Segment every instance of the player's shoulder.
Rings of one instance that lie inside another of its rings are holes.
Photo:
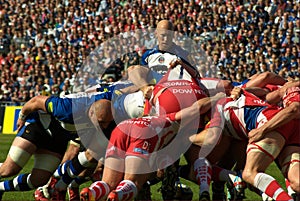
[[[171,50],[175,52],[173,53],[177,55],[179,56],[180,56],[180,57],[185,59],[189,54],[189,52],[180,46],[175,44],[176,43],[174,43]]]
[[[142,57],[146,58],[148,56],[152,54],[154,54],[160,52],[157,46],[151,49],[148,49],[143,53]]]

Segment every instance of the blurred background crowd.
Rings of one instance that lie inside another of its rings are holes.
[[[175,40],[192,53],[193,64],[197,67],[202,77],[216,77],[238,82],[248,78],[253,74],[268,71],[274,72],[288,79],[299,79],[300,69],[300,47],[299,43],[300,31],[300,0],[272,0],[170,0],[166,1],[154,0],[47,0],[0,0],[0,71],[1,75],[0,84],[1,88],[0,93],[2,104],[11,104],[18,105],[38,94],[63,96],[70,93],[82,91],[96,83],[111,82],[126,78],[126,69],[132,65],[139,64],[141,56],[146,49],[153,48],[156,44],[156,40],[152,30],[156,27],[157,22],[163,19],[168,19],[173,22],[175,29]],[[93,50],[97,50],[99,60],[98,64],[108,69],[105,75],[91,75],[86,72],[82,71],[82,66]],[[118,39],[105,45],[106,40]]]

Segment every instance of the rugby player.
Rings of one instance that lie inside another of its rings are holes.
[[[264,172],[265,170],[273,160],[279,156],[279,153],[287,148],[292,153],[298,153],[294,150],[287,147],[291,145],[299,143],[299,121],[293,120],[286,124],[266,134],[262,139],[252,143],[247,146],[247,151],[246,164],[243,173],[243,179],[264,193],[276,200],[292,200],[292,198],[283,190],[275,179]],[[210,142],[213,143],[221,134],[223,128],[219,127],[222,121],[224,121],[229,132],[234,138],[242,140],[243,139],[248,140],[248,135],[249,131],[264,124],[279,112],[282,111],[280,107],[271,105],[249,93],[244,90],[242,96],[235,101],[230,98],[227,98],[218,102],[208,129],[197,135],[191,137],[190,139],[195,143],[203,146],[201,139],[202,135],[208,134]]]
[[[157,116],[152,116],[126,120],[120,123],[113,132],[106,153],[105,165],[102,180],[94,183],[87,189],[83,189],[81,193],[81,200],[98,200],[107,196],[109,200],[129,200],[134,198],[145,182],[149,179],[149,174],[146,171],[151,172],[150,157],[151,154],[167,145],[178,132],[179,127],[190,125],[191,121],[196,120],[196,124],[198,124],[199,113],[202,114],[207,112],[210,108],[212,104],[222,97],[224,97],[223,92],[211,98],[206,97],[199,100],[189,107],[180,111]],[[140,173],[141,169],[146,172]],[[179,122],[184,123],[184,125],[180,125]],[[157,168],[161,168],[159,164]],[[148,146],[142,146],[146,144]]]

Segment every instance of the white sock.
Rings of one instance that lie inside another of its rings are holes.
[[[78,155],[78,160],[81,165],[85,167],[87,167],[89,164],[89,162],[86,156],[85,152],[80,152]]]
[[[200,190],[199,194],[200,194],[205,191],[209,192],[210,185],[211,179],[212,170],[211,166],[209,162],[206,158],[198,158],[194,163],[194,172],[198,185],[199,183]]]
[[[118,192],[119,199],[120,201],[123,200],[132,200],[137,194],[137,188],[133,181],[128,180],[124,180],[120,182],[116,189],[117,194]]]
[[[99,200],[104,197],[107,196],[110,191],[110,189],[107,183],[103,181],[97,181],[92,184],[91,185],[89,188],[91,190],[92,194],[95,199],[95,200]]]
[[[284,191],[276,180],[271,176],[267,174],[263,173],[259,173],[255,176],[254,183],[254,187],[258,188],[259,190],[275,200],[292,200],[292,199],[288,194],[288,193]]]

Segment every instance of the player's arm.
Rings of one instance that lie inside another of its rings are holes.
[[[154,83],[152,83],[153,81],[148,80],[148,75],[150,71],[150,69],[146,67],[139,65],[133,65],[135,66],[130,66],[128,69],[128,78],[134,85],[135,86],[130,86],[136,91],[140,89],[143,93],[146,98],[150,99],[152,92]],[[122,89],[123,91],[122,90],[123,94],[124,89]]]
[[[210,110],[212,105],[213,105],[220,99],[225,97],[225,94],[221,92],[212,97],[206,97],[201,99],[196,102],[191,106],[187,108],[185,108],[181,110],[175,114],[175,118],[177,121],[183,119],[191,119],[191,120],[198,115],[204,114]]]
[[[271,104],[275,104],[279,103],[286,92],[287,89],[291,87],[300,87],[300,81],[290,81],[285,84],[279,89],[269,93],[266,96],[266,101]]]
[[[266,89],[258,87],[248,87],[246,88],[245,89],[245,90],[257,96],[258,97],[263,98],[261,99],[265,99],[265,98],[268,93],[268,91]]]
[[[222,132],[222,129],[223,128],[215,126],[217,127],[210,127],[202,131],[201,132],[190,136],[189,139],[192,143],[196,145],[201,146],[201,150],[203,148],[208,148],[208,149],[215,146],[219,143]]]
[[[245,85],[245,87],[258,87],[262,88],[264,87],[268,84],[277,85],[283,85],[287,82],[286,81],[283,77],[276,74],[272,72],[263,72],[265,73],[256,74],[250,78],[250,79]]]
[[[248,135],[249,137],[249,142],[251,143],[255,141],[257,141],[264,137],[265,134],[276,129],[277,128],[283,125],[292,120],[300,117],[300,103],[298,102],[293,102],[287,107],[283,109],[279,112],[271,119],[263,125],[261,127],[251,130]]]
[[[40,110],[47,112],[46,109],[45,103],[49,96],[44,96],[40,95],[32,98],[27,102],[25,104],[22,108],[19,114],[19,117],[17,122],[18,130],[24,125],[26,117],[33,112]]]
[[[205,130],[204,130],[199,133],[190,136],[189,139],[192,143],[196,145],[201,146],[201,154],[205,157],[210,153],[213,148],[214,147],[219,143],[222,135],[225,121],[225,119],[223,115],[223,106],[226,102],[226,99],[220,99],[212,110],[212,117],[210,121],[206,126]]]
[[[181,65],[192,77],[196,79],[200,78],[200,74],[199,73],[196,69],[189,64],[186,63],[180,59],[173,59],[175,60],[171,61],[170,66],[170,68],[173,68],[177,66],[177,65]]]

